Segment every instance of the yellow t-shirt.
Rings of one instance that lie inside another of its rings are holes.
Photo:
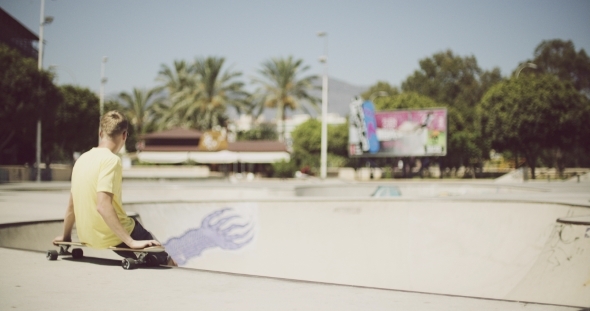
[[[97,192],[106,192],[114,194],[112,204],[121,223],[127,232],[131,233],[135,225],[134,220],[127,216],[122,206],[122,170],[121,159],[106,148],[94,148],[79,157],[74,166],[72,174],[71,191],[73,199],[77,233],[79,240],[95,248],[106,248],[123,243],[108,226],[97,210]]]

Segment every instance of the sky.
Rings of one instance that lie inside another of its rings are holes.
[[[291,1],[269,0],[169,0],[103,0],[99,1],[59,0],[45,0],[45,15],[54,17],[53,23],[44,27],[45,52],[43,67],[55,66],[58,84],[75,84],[99,93],[102,58],[107,55],[105,93],[109,95],[157,86],[157,74],[163,64],[171,66],[175,60],[193,61],[196,57],[223,56],[229,69],[243,73],[242,80],[252,89],[251,79],[257,75],[262,63],[271,58],[293,56],[311,67],[307,74],[322,74],[324,69],[318,59],[327,51],[329,76],[357,86],[370,86],[381,80],[398,86],[419,67],[419,60],[449,49],[459,56],[475,56],[481,69],[488,70],[499,67],[503,76],[509,76],[520,63],[533,58],[534,49],[544,40],[572,40],[577,50],[583,49],[590,54],[590,0],[551,1],[539,0],[497,0],[493,1],[453,0],[407,1],[389,0],[303,0]],[[41,0],[0,0],[0,6],[34,33],[39,34]],[[317,37],[319,31],[327,31],[327,37]]]

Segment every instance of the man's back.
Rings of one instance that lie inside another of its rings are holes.
[[[105,248],[120,244],[121,240],[114,234],[97,210],[97,192],[107,192],[113,194],[112,204],[123,227],[130,233],[134,226],[134,221],[128,217],[122,207],[121,191],[122,175],[121,159],[106,148],[94,148],[84,154],[77,160],[72,173],[72,193],[77,232],[80,241],[96,248]]]

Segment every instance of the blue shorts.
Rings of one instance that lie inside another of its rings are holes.
[[[135,227],[134,228],[130,235],[134,240],[156,240],[154,236],[141,225],[141,223],[134,219],[135,223]],[[169,257],[168,253],[164,252],[156,252],[151,254],[157,258],[160,264],[167,264]],[[119,255],[126,258],[130,258],[137,259],[137,256],[133,252],[127,251],[114,251]],[[124,243],[118,245],[115,247],[124,248],[130,248]]]

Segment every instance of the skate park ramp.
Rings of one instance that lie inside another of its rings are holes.
[[[569,193],[552,193],[544,187],[501,187],[478,185],[424,184],[420,185],[398,183],[390,186],[396,188],[401,196],[371,197],[378,185],[299,186],[279,188],[226,186],[193,188],[182,186],[157,185],[150,189],[142,185],[125,189],[127,211],[138,215],[138,219],[164,244],[169,252],[182,267],[249,275],[381,289],[581,307],[590,307],[590,204],[568,203]],[[57,219],[0,225],[0,246],[45,251],[50,241],[61,229],[61,221]],[[590,192],[583,188],[575,196],[579,202],[588,202]],[[105,252],[98,251],[91,256],[105,256]],[[312,188],[325,189],[322,196]]]
[[[590,215],[588,208],[553,204],[502,202],[453,202],[370,200],[313,200],[297,198],[289,201],[262,200],[249,202],[237,201],[156,203],[129,204],[128,208],[138,213],[142,221],[166,246],[170,253],[182,266],[198,269],[376,288],[576,306],[590,306],[590,223],[575,224],[557,222],[559,218]]]

